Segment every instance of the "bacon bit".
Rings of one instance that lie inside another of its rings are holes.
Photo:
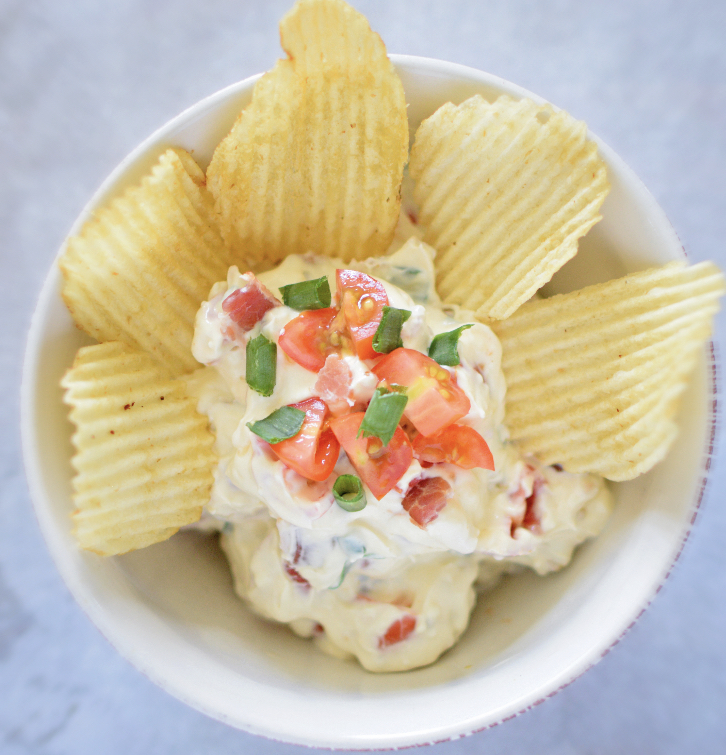
[[[410,209],[407,213],[409,219],[412,224],[417,225],[418,223],[418,218],[415,212],[411,210]]]
[[[291,579],[293,581],[296,583],[306,587],[306,588],[310,588],[310,583],[295,569],[288,562],[284,562],[284,567],[285,571]]]
[[[534,482],[532,494],[526,498],[526,507],[524,517],[522,522],[522,526],[535,534],[541,534],[541,523],[538,515],[535,510],[535,505],[540,491],[544,484],[544,479],[537,477]]]
[[[514,538],[517,527],[523,527],[534,534],[541,534],[541,522],[536,511],[537,498],[545,484],[545,480],[539,471],[530,465],[527,465],[524,475],[533,475],[531,493],[525,497],[525,490],[521,479],[518,490],[512,495],[512,499],[523,499],[524,507],[523,514],[519,517],[511,519],[510,537]]]
[[[437,518],[439,513],[446,505],[452,491],[449,483],[441,477],[433,477],[429,478],[419,478],[411,482],[402,503],[403,508],[408,512],[412,520],[422,529]]]
[[[334,416],[340,416],[351,412],[351,406],[348,401],[352,380],[352,373],[346,362],[337,354],[333,353],[328,355],[316,381],[314,388],[315,394],[327,404]]]
[[[315,636],[319,636],[325,633],[325,630],[323,625],[317,622],[313,628],[313,635]]]
[[[267,311],[279,305],[279,300],[273,295],[258,281],[250,271],[243,276],[247,284],[244,288],[236,289],[225,298],[222,303],[222,310],[244,331],[252,329],[257,322],[259,322]]]
[[[296,549],[292,561],[293,564],[297,564],[302,556],[303,550],[301,543],[297,542],[296,545]]]
[[[393,622],[388,628],[384,635],[378,639],[378,648],[383,649],[404,640],[414,631],[417,622],[416,617],[406,613],[405,615]]]

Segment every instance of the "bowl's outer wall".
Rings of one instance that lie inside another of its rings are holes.
[[[253,617],[233,595],[228,569],[218,550],[209,541],[188,532],[160,545],[116,559],[102,559],[78,550],[70,533],[70,428],[58,382],[79,346],[89,341],[75,328],[59,296],[60,276],[55,265],[46,280],[32,324],[24,368],[22,407],[23,440],[27,474],[40,525],[61,574],[81,606],[109,640],[142,672],[181,700],[215,718],[251,732],[294,743],[351,749],[397,747],[449,739],[497,723],[545,699],[597,661],[630,625],[656,592],[681,548],[702,493],[712,440],[714,384],[704,357],[685,396],[681,420],[682,432],[668,462],[636,481],[615,486],[619,505],[603,536],[581,549],[570,568],[545,580],[529,575],[510,580],[480,601],[463,641],[431,667],[394,675],[371,675],[355,665],[321,655],[312,645]],[[606,145],[600,144],[613,188],[603,208],[604,218],[581,244],[581,253],[549,284],[552,291],[567,290],[684,256],[680,244],[662,211],[638,179]],[[75,234],[92,212],[142,176],[166,145],[186,146],[205,167],[216,145],[250,97],[255,76],[205,99],[156,132],[124,161],[97,192],[72,229]],[[453,64],[404,56],[392,56],[405,85],[411,128],[446,100],[458,102],[477,92],[491,99],[502,93],[539,98],[494,76]]]

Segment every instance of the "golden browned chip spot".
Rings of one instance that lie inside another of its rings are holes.
[[[71,406],[70,418],[77,428],[72,438],[76,451],[72,461],[76,473],[73,484],[75,534],[81,547],[103,555],[116,555],[167,539],[181,527],[198,520],[211,492],[216,458],[213,449],[214,439],[208,428],[208,419],[196,412],[196,401],[187,395],[184,380],[169,379],[151,357],[120,342],[109,342],[80,349],[72,367],[63,378],[62,385],[66,390],[64,401]],[[163,390],[164,404],[157,400]]]

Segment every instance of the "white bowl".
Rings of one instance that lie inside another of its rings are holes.
[[[598,661],[636,619],[660,587],[683,544],[704,490],[714,429],[714,378],[705,352],[683,400],[680,437],[666,462],[638,480],[614,486],[618,505],[601,537],[581,548],[569,568],[545,579],[529,574],[511,578],[478,602],[469,628],[458,645],[429,667],[398,674],[373,675],[353,663],[330,658],[286,629],[255,618],[233,594],[231,578],[223,555],[208,537],[183,532],[167,542],[122,557],[105,559],[78,550],[70,534],[71,427],[61,400],[60,379],[80,345],[89,341],[74,326],[59,296],[60,278],[56,265],[48,275],[32,322],[24,368],[22,406],[23,441],[28,479],[40,525],[61,574],[81,607],[120,653],[157,684],[187,704],[234,727],[288,742],[345,749],[388,748],[435,742],[470,733],[505,720],[543,701]],[[563,291],[683,257],[682,247],[661,209],[638,179],[608,147],[600,142],[601,153],[608,165],[612,190],[603,207],[603,219],[582,242],[580,254],[555,277],[549,288]],[[92,212],[145,173],[164,147],[176,144],[191,150],[204,167],[241,108],[249,102],[256,76],[203,100],[161,128],[124,160],[90,201],[71,231],[75,234]],[[472,94],[538,97],[497,77],[447,62],[392,55],[406,89],[411,129],[445,101],[460,102]]]

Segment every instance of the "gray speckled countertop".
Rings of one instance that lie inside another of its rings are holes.
[[[3,327],[0,376],[2,435],[0,535],[0,753],[58,755],[214,752],[293,753],[299,749],[240,733],[185,707],[149,682],[112,649],[76,605],[53,567],[32,512],[20,454],[18,397],[22,352],[29,321],[43,278],[73,220],[104,177],[144,137],[187,106],[230,83],[270,67],[279,53],[277,23],[290,1],[94,0],[0,0],[0,241]],[[390,51],[447,59],[495,73],[528,88],[583,119],[631,165],[665,209],[693,260],[713,259],[726,268],[726,4],[718,0],[664,0],[513,0],[465,1],[360,0],[355,3],[384,38]],[[533,752],[542,755],[641,753],[724,753],[726,746],[726,512],[726,464],[721,450],[708,497],[689,542],[664,589],[637,625],[597,667],[541,706],[505,724],[463,740],[434,746],[436,754]]]

